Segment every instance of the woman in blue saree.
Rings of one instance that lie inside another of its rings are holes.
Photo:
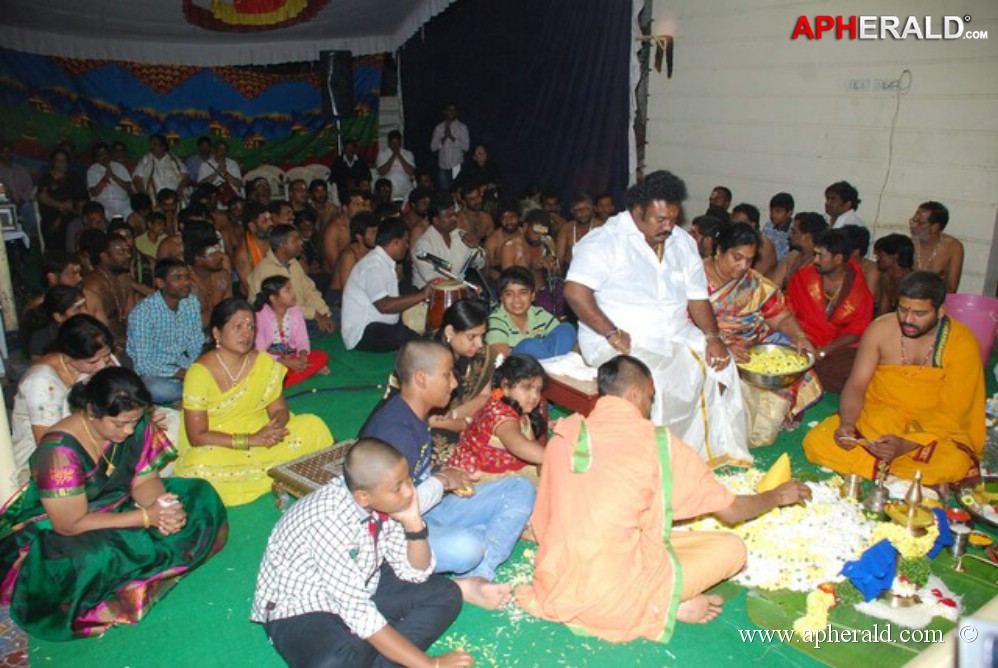
[[[227,535],[226,510],[210,484],[197,479],[160,479],[158,471],[176,456],[175,449],[148,415],[152,397],[134,372],[114,366],[96,373],[88,383],[75,385],[68,396],[75,413],[47,430],[30,461],[31,479],[5,506],[0,517],[0,602],[8,604],[14,621],[29,634],[52,641],[100,635],[116,623],[137,623],[149,609],[185,573],[200,565],[223,546]]]

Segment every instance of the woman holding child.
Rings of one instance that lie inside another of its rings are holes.
[[[176,475],[202,478],[211,482],[227,505],[238,505],[251,502],[268,491],[272,485],[267,473],[269,468],[325,448],[333,443],[333,437],[321,419],[312,415],[292,415],[283,396],[282,387],[287,368],[266,354],[255,349],[256,335],[255,314],[248,302],[238,299],[228,299],[219,303],[212,312],[210,324],[211,348],[192,365],[185,377],[183,403],[183,427],[180,440],[180,456],[175,469]]]
[[[777,343],[795,346],[799,350],[815,354],[815,349],[792,313],[787,307],[782,293],[776,285],[751,268],[759,245],[758,233],[747,223],[736,223],[725,227],[719,232],[715,254],[704,261],[709,293],[722,338],[737,361],[747,360],[749,347],[762,343]],[[786,389],[773,392],[743,385],[750,419],[750,445],[767,445],[773,441],[784,423],[790,425],[799,420],[804,410],[819,400],[823,390],[814,372],[809,371],[801,380]]]

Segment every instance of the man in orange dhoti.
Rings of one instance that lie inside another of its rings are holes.
[[[923,484],[953,483],[976,473],[985,441],[985,386],[979,349],[973,333],[963,324],[945,315],[946,286],[941,278],[928,272],[915,272],[902,279],[896,314],[887,314],[874,321],[863,336],[853,370],[842,393],[839,414],[825,420],[806,435],[803,446],[809,460],[843,473],[874,477],[880,460],[888,462],[890,474],[911,479],[921,469]]]
[[[741,570],[747,553],[739,537],[727,532],[671,532],[672,522],[709,513],[732,525],[778,506],[795,503],[810,496],[808,487],[791,481],[769,492],[751,496],[734,496],[715,479],[709,467],[692,448],[649,420],[655,388],[648,367],[632,356],[618,356],[603,364],[597,373],[601,396],[587,419],[577,414],[559,422],[547,446],[533,519],[538,546],[533,583],[516,589],[516,602],[530,614],[579,628],[611,642],[623,642],[642,637],[664,643],[670,641],[676,621],[699,623],[710,621],[721,612],[722,598],[702,592]]]
[[[851,249],[847,238],[840,230],[825,230],[815,240],[814,263],[802,268],[791,278],[787,291],[787,303],[809,339],[818,350],[814,369],[826,391],[837,393],[842,391],[855,359],[857,343],[872,319],[874,307],[872,295],[864,279],[861,267],[853,260],[848,259]]]

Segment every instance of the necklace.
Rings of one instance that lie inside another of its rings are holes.
[[[226,375],[229,379],[232,387],[236,384],[237,379],[241,377],[244,371],[249,356],[248,354],[244,355],[238,372],[234,375],[232,374],[222,358],[219,351],[216,348],[216,357]]]
[[[578,240],[578,230],[579,224],[576,222],[573,226],[573,246]],[[590,232],[592,225],[592,219],[587,225],[585,233],[583,233],[583,237]]]
[[[115,282],[111,276],[101,267],[98,267],[97,270],[103,281],[107,283],[109,291],[110,292],[115,304],[117,320],[121,322],[125,320],[124,311],[121,301],[118,294],[119,290],[115,286]]]
[[[113,474],[116,468],[112,461],[115,457],[119,443],[114,443],[113,446],[111,456],[109,459],[105,452],[106,448],[102,450],[99,442],[91,431],[88,423],[91,419],[87,417],[83,417],[83,426],[87,435],[97,449],[98,454],[97,461],[102,459],[105,463],[107,467],[106,474],[109,478]]]
[[[63,353],[59,353],[59,358],[61,366],[66,375],[69,379],[69,385],[71,385],[75,382],[76,376],[70,370],[67,364],[66,359],[66,355]]]
[[[912,363],[907,359],[906,342],[906,338],[901,332],[900,337],[900,347],[902,366],[908,366]],[[935,347],[935,342],[932,343],[923,359],[917,366],[928,366],[931,360]]]
[[[928,259],[927,263],[923,264],[921,256],[921,249],[920,245],[915,245],[915,269],[920,270],[924,270],[931,266],[933,261],[935,258],[941,244],[941,238],[935,245]]]

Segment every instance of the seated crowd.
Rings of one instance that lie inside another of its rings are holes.
[[[719,615],[723,600],[703,592],[742,569],[746,549],[733,534],[672,533],[672,522],[711,513],[728,525],[810,497],[808,487],[793,481],[762,495],[734,496],[713,478],[712,467],[750,462],[749,448],[771,444],[782,429],[795,430],[824,392],[841,393],[839,411],[803,436],[804,453],[817,464],[871,478],[880,466],[905,479],[920,471],[926,484],[956,483],[975,472],[984,443],[984,379],[974,334],[946,314],[945,295],[959,288],[963,246],[944,232],[949,212],[937,201],[921,203],[909,222],[911,235],[889,234],[874,241],[857,213],[859,193],[844,180],[826,188],[825,213],[797,212],[790,193],[772,196],[766,221],[751,203],[734,205],[729,188],[714,188],[707,211],[682,228],[685,182],[669,172],[654,172],[626,192],[619,214],[610,195],[577,195],[565,213],[556,195],[531,188],[520,201],[503,197],[500,173],[480,145],[456,179],[451,176],[471,145],[450,105],[432,140],[441,160],[435,184],[393,133],[372,171],[349,141],[326,181],[290,181],[287,201],[274,199],[266,180],[245,183],[224,142],[201,138],[196,154],[182,162],[158,134],[131,172],[112,148],[99,144],[85,178],[70,176],[68,150],[57,149],[39,187],[40,230],[50,247],[43,264],[45,293],[29,307],[24,339],[33,364],[20,380],[12,417],[13,453],[3,520],[11,529],[0,542],[4,588],[15,621],[32,634],[53,640],[100,634],[114,623],[135,623],[171,582],[224,547],[227,507],[252,502],[271,489],[268,469],[333,445],[331,429],[319,416],[292,414],[283,389],[329,369],[329,355],[312,344],[339,329],[347,350],[397,354],[389,391],[368,417],[335,480],[294,505],[277,523],[263,556],[251,615],[289,665],[472,665],[461,650],[428,659],[425,653],[467,602],[490,609],[514,602],[538,617],[571,625],[611,641],[669,641],[676,621],[703,623]],[[597,372],[598,399],[592,412],[549,424],[544,361],[575,351]],[[790,387],[768,391],[740,381],[736,365],[761,343],[779,343],[814,356],[815,367]],[[533,582],[515,590],[494,580],[521,536],[539,542]],[[99,576],[105,567],[121,570],[113,584]]]

